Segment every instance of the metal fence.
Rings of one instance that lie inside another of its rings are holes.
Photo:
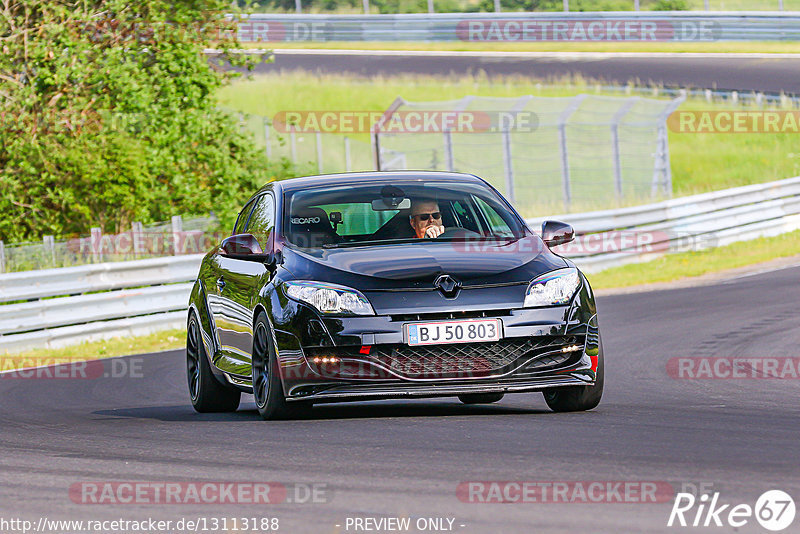
[[[299,131],[295,128],[277,129],[272,117],[228,111],[237,115],[241,131],[250,133],[259,147],[264,150],[268,159],[286,159],[296,166],[300,174],[318,174],[340,172],[375,170],[375,158],[368,133],[351,135],[340,133],[329,133],[318,131]]]
[[[493,13],[457,13],[374,15],[254,14],[238,24],[238,39],[244,43],[298,41],[321,42],[337,41],[405,42],[542,42],[682,42],[745,41],[800,41],[800,12],[771,13],[755,12],[671,12],[653,11],[649,12]]]
[[[672,190],[666,119],[684,99],[658,100],[637,97],[621,98],[581,94],[574,97],[535,97],[503,98],[469,97],[456,101],[413,103],[399,98],[386,113],[387,117],[446,110],[452,110],[477,122],[484,119],[483,129],[468,131],[449,130],[433,133],[403,132],[395,133],[383,131],[392,121],[388,118],[375,135],[379,149],[381,170],[413,169],[444,170],[475,173],[488,180],[516,206],[530,206],[540,210],[571,210],[573,205],[602,207],[669,197]]]
[[[218,220],[214,217],[183,219],[176,215],[170,221],[147,225],[137,222],[132,223],[130,231],[117,234],[104,234],[100,228],[92,228],[89,235],[60,240],[56,240],[51,236],[45,236],[41,242],[31,243],[5,244],[0,240],[0,273],[25,271],[110,262],[114,262],[174,255],[195,254],[207,251],[213,245],[214,237],[212,233],[218,229]]]
[[[574,97],[537,97],[501,98],[469,97],[456,101],[415,103],[399,98],[384,112],[374,114],[381,118],[360,134],[326,133],[297,126],[278,128],[275,121],[259,116],[239,114],[241,128],[251,132],[270,158],[286,158],[299,167],[299,172],[322,173],[365,170],[445,170],[475,173],[491,182],[517,206],[528,206],[538,211],[583,210],[655,200],[671,196],[672,191],[666,120],[685,98],[681,95],[668,101],[641,97],[608,97],[582,94]],[[470,119],[470,128],[442,130],[441,114]],[[431,118],[431,124],[412,131],[404,126],[414,117],[423,122]],[[399,134],[392,126],[396,119],[402,123]]]

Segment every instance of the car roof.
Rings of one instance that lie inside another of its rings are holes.
[[[278,182],[283,190],[288,191],[329,184],[346,184],[365,183],[390,180],[405,180],[409,181],[424,180],[430,180],[449,181],[461,183],[477,183],[483,185],[488,185],[484,180],[472,174],[438,171],[414,171],[405,170],[401,171],[371,171],[316,175],[281,179],[264,186],[259,192]]]

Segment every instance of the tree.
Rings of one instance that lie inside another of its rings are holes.
[[[271,177],[271,172],[250,138],[240,133],[234,119],[216,108],[215,92],[231,75],[209,62],[202,49],[214,45],[224,52],[217,60],[250,66],[254,62],[229,52],[236,46],[235,21],[222,15],[232,8],[228,0],[179,0],[168,2],[153,0],[0,0],[0,213],[0,239],[9,242],[38,238],[43,234],[65,235],[85,232],[93,225],[110,232],[129,229],[130,221],[164,220],[174,214],[205,214],[212,210],[227,224],[244,198]]]

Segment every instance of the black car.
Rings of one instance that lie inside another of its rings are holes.
[[[236,411],[242,392],[252,392],[259,412],[266,419],[289,417],[317,402],[455,396],[466,404],[500,401],[505,393],[543,391],[547,404],[555,411],[590,410],[599,404],[603,388],[603,356],[593,293],[584,275],[568,260],[552,253],[549,248],[572,240],[573,228],[560,222],[544,222],[541,239],[493,187],[476,176],[453,173],[403,171],[354,173],[297,178],[268,183],[249,200],[239,215],[231,236],[205,256],[190,298],[188,318],[187,365],[191,402],[198,412]]]

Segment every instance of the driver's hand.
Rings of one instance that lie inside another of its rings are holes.
[[[441,235],[445,230],[443,226],[439,225],[430,226],[426,231],[424,236],[427,238],[435,238]]]

